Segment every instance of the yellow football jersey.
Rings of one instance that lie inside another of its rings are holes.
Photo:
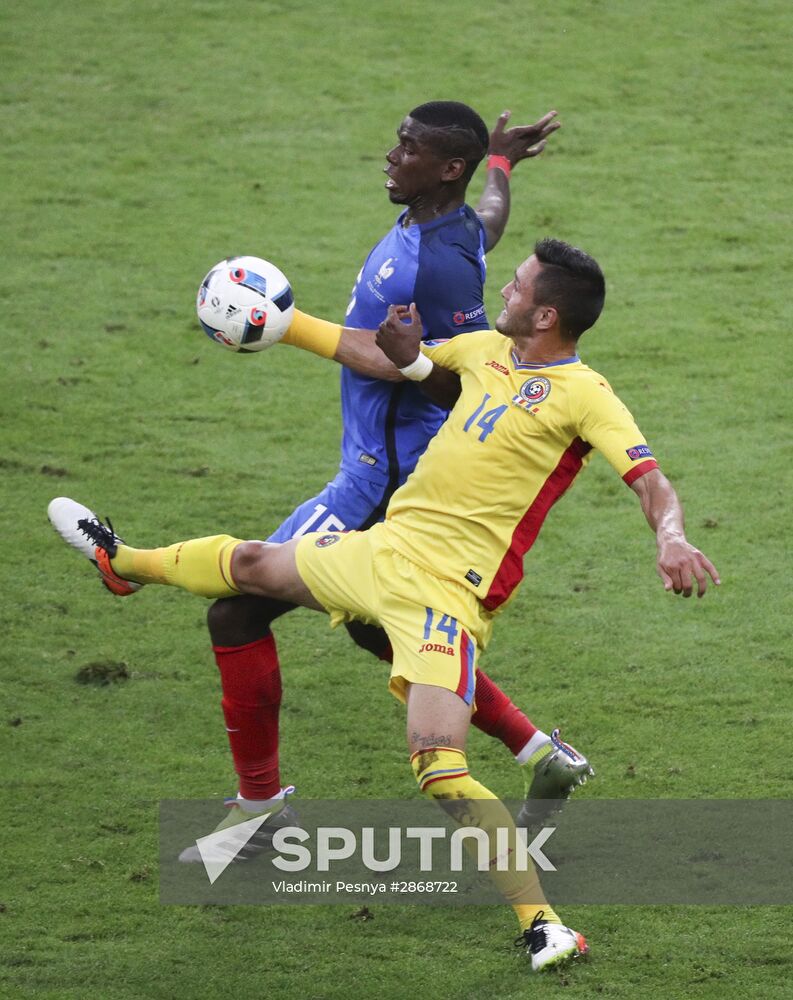
[[[658,465],[633,419],[603,377],[573,357],[549,366],[519,363],[511,340],[495,331],[482,331],[449,340],[425,343],[422,348],[431,359],[461,375],[462,393],[449,417],[406,482],[391,498],[384,527],[388,541],[396,550],[439,577],[458,581],[475,592],[487,611],[494,611],[512,595],[523,576],[523,557],[531,547],[551,506],[561,497],[597,447],[628,485]]]

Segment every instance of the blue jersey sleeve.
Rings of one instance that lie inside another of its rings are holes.
[[[441,339],[455,336],[460,333],[488,328],[483,298],[485,275],[484,246],[484,230],[476,213],[466,205],[458,226],[425,227],[419,247],[414,293],[414,298],[425,328],[425,339]]]

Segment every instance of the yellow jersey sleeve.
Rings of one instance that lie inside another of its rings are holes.
[[[654,456],[630,412],[603,378],[595,372],[590,372],[593,376],[572,399],[578,412],[572,415],[583,440],[602,453],[616,471],[628,485],[658,466]]]

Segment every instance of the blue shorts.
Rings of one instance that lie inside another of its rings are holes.
[[[298,506],[294,511],[266,541],[283,542],[303,535],[308,532],[325,532],[355,530],[364,530],[383,519],[389,497],[384,486],[364,479],[355,479],[340,471],[321,493]]]

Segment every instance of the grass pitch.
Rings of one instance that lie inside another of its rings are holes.
[[[496,315],[500,288],[539,235],[555,235],[583,246],[602,262],[610,286],[606,312],[581,349],[629,404],[687,507],[689,536],[715,560],[725,583],[701,603],[665,596],[653,571],[653,544],[634,499],[599,458],[551,516],[530,559],[523,594],[500,623],[485,666],[545,729],[557,724],[597,765],[591,797],[789,797],[792,789],[784,738],[791,726],[789,565],[791,248],[789,6],[778,1],[513,4],[424,5],[221,3],[211,0],[63,5],[36,0],[2,11],[0,107],[6,255],[0,273],[5,351],[0,399],[4,539],[2,625],[3,878],[0,893],[0,996],[62,1000],[271,995],[285,998],[547,996],[672,998],[790,996],[789,909],[569,907],[563,915],[591,939],[593,961],[547,979],[533,979],[511,945],[514,920],[506,908],[460,910],[372,906],[374,920],[360,921],[353,907],[165,908],[157,902],[157,800],[222,795],[234,789],[200,600],[165,591],[112,602],[54,536],[44,517],[48,499],[64,492],[112,514],[126,538],[143,544],[223,530],[261,537],[335,472],[339,432],[337,373],[330,364],[281,347],[254,358],[225,354],[200,334],[192,313],[195,286],[208,267],[229,252],[269,256],[290,275],[303,309],[340,318],[362,257],[393,220],[379,169],[402,115],[435,96],[470,101],[491,124],[506,106],[525,121],[556,107],[564,126],[542,158],[515,170],[511,227],[489,259],[488,307]],[[283,773],[306,797],[415,795],[403,747],[402,712],[386,693],[384,671],[316,616],[299,611],[276,630],[284,662]],[[520,776],[504,750],[474,733],[469,755],[478,777],[505,796],[517,794]]]

